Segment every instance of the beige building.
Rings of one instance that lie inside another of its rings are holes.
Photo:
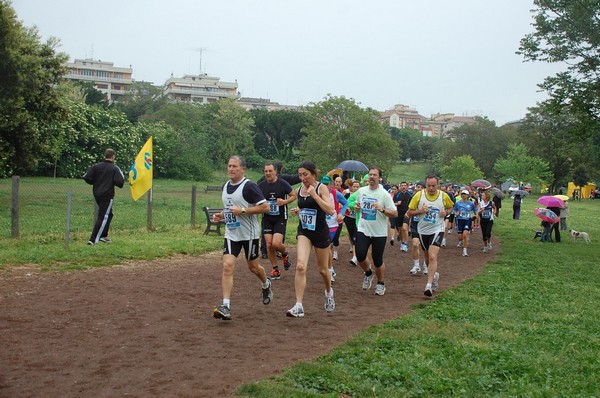
[[[410,128],[421,131],[422,131],[422,116],[418,114],[417,110],[401,104],[397,104],[393,108],[382,113],[380,120],[381,124],[389,124],[389,126],[399,128],[397,129]]]
[[[165,82],[164,89],[164,95],[173,101],[178,102],[209,103],[224,98],[239,98],[238,87],[238,82],[223,82],[217,77],[212,77],[205,74],[199,75],[186,75],[182,78],[171,77]]]
[[[475,117],[460,116],[456,116],[452,113],[446,113],[444,114],[432,114],[431,120],[439,124],[440,126],[440,132],[442,137],[452,130],[458,127],[462,126],[466,124],[474,124],[478,122]]]
[[[128,88],[132,83],[133,68],[115,67],[112,62],[103,62],[99,60],[89,59],[75,59],[72,63],[70,62],[65,65],[69,71],[64,77],[71,80],[92,82],[97,90],[105,94],[108,101],[113,102],[125,94]]]

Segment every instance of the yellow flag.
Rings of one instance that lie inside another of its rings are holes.
[[[151,136],[144,145],[137,156],[129,172],[129,183],[130,185],[132,198],[136,201],[150,189],[152,188],[153,172],[153,153],[152,138]]]

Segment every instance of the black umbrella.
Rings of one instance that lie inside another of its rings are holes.
[[[503,199],[505,196],[504,192],[503,192],[499,189],[495,187],[491,189],[494,196],[498,197],[499,199]]]
[[[369,170],[367,166],[363,163],[359,161],[355,160],[346,160],[342,162],[335,168],[342,169],[343,171],[358,172],[368,172]]]

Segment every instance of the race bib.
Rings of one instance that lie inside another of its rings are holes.
[[[240,227],[240,223],[237,219],[235,215],[231,212],[229,208],[225,208],[224,211],[224,216],[226,227],[232,229]]]
[[[459,216],[459,218],[463,219],[467,219],[471,218],[471,213],[467,211],[460,211]]]
[[[361,218],[365,220],[370,220],[368,221],[376,220],[377,210],[373,206],[377,203],[377,199],[372,197],[363,196],[361,199]]]
[[[489,210],[483,210],[481,214],[481,218],[483,218],[487,219],[491,218],[492,214],[493,213]]]
[[[300,209],[299,216],[300,218],[301,228],[311,231],[315,231],[316,229],[317,209],[302,208],[304,209]]]
[[[268,200],[269,210],[268,214],[273,216],[277,216],[281,214],[280,213],[279,207],[277,204],[277,200]]]
[[[441,210],[434,207],[431,208],[429,208],[428,212],[426,212],[423,216],[423,222],[427,222],[429,223],[436,224]]]

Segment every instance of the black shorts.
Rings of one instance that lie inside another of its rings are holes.
[[[418,235],[421,244],[421,248],[425,251],[428,251],[430,246],[435,246],[440,247],[443,239],[444,239],[444,233],[443,231],[435,234],[429,235]]]
[[[464,232],[465,231],[470,231],[471,229],[472,220],[471,219],[467,220],[461,219],[456,219],[456,229],[459,234]]]
[[[390,227],[393,229],[399,228],[397,221],[397,218],[393,217],[390,217],[389,219]],[[400,225],[401,227],[401,224]]]
[[[406,212],[408,211],[398,211],[398,215],[396,218],[396,222],[397,228],[401,228],[405,222],[407,225],[409,222],[409,218],[406,217]]]
[[[455,214],[451,212],[452,213],[447,214],[444,218],[444,219],[450,221],[448,222],[453,223],[455,219]]]
[[[313,246],[317,248],[327,248],[331,245],[331,241],[329,231],[329,229],[325,229],[321,231],[312,231],[304,229],[299,226],[297,232],[297,236],[304,236],[308,238]]]
[[[263,217],[262,222],[262,234],[269,234],[273,235],[277,233],[281,234],[285,236],[287,224],[287,220],[280,218],[273,218]]]
[[[245,252],[245,256],[247,260],[253,260],[258,258],[259,239],[248,240],[244,241],[233,241],[228,239],[224,239],[224,245],[223,254],[230,254],[238,257],[243,247]]]
[[[371,253],[373,261],[373,265],[377,268],[381,267],[383,264],[383,255],[387,240],[387,236],[383,237],[370,237],[359,231],[356,236],[356,242],[355,246],[356,254],[358,261],[363,261],[366,259],[369,247],[371,245]]]

